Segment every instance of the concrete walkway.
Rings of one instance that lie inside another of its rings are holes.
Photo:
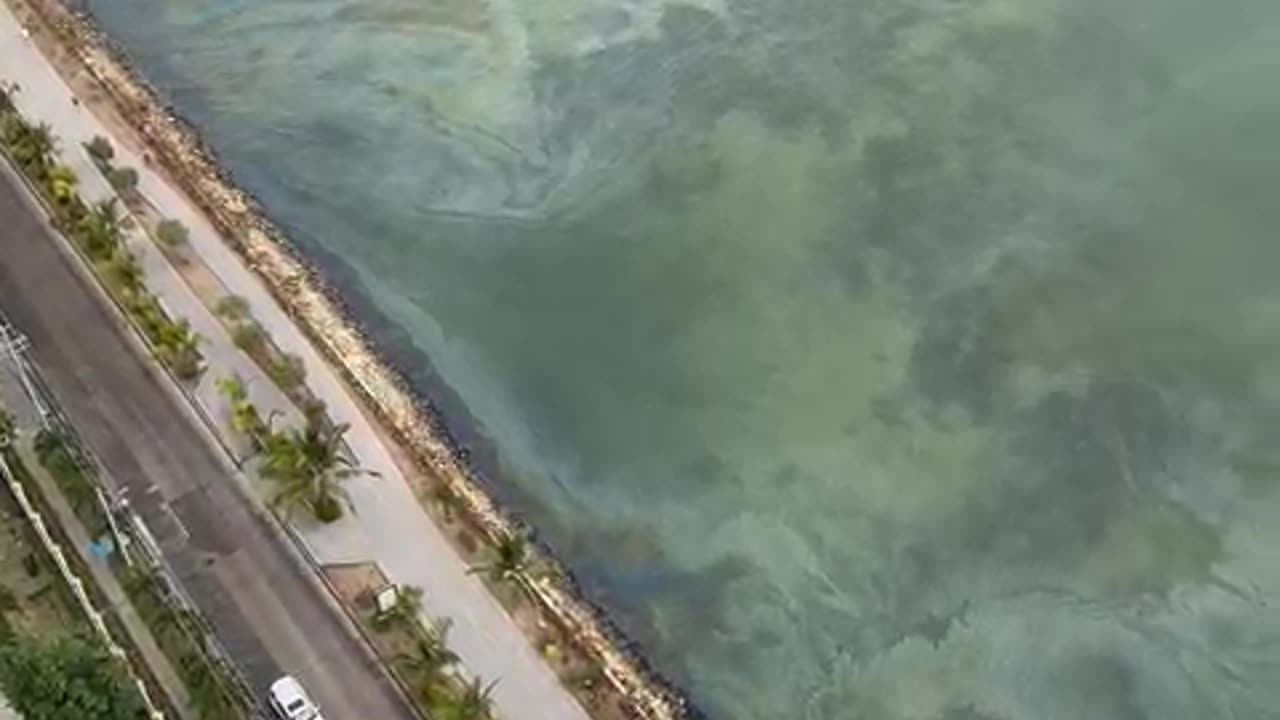
[[[334,371],[304,337],[254,274],[249,271],[192,203],[147,168],[140,158],[116,141],[116,164],[134,167],[139,173],[139,190],[163,215],[180,221],[190,230],[190,245],[225,286],[247,299],[253,314],[283,350],[301,357],[309,387],[327,406],[334,421],[351,424],[347,439],[359,464],[381,476],[356,478],[347,485],[354,511],[333,526],[298,526],[299,533],[319,563],[376,561],[394,582],[423,588],[426,619],[445,617],[452,619],[451,643],[467,672],[498,683],[492,695],[499,713],[510,720],[585,720],[587,716],[479,579],[468,574],[466,565],[421,508],[403,474]],[[82,179],[82,194],[88,199],[111,197],[111,191],[81,146],[96,135],[112,136],[86,108],[72,103],[72,92],[23,33],[11,11],[0,3],[0,79],[22,85],[14,101],[29,118],[49,124],[60,141],[64,160]],[[296,410],[253,362],[235,347],[225,330],[148,240],[133,234],[128,242],[143,266],[147,284],[175,317],[185,317],[207,341],[201,346],[211,368],[193,394],[214,415],[225,440],[236,443],[213,383],[234,371],[246,379],[251,398],[264,412],[278,408],[296,418]]]

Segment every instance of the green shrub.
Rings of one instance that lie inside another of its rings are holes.
[[[155,232],[156,239],[163,245],[170,248],[175,248],[184,245],[188,240],[188,232],[186,227],[181,223],[175,220],[167,219],[160,222],[157,226]]]
[[[327,417],[327,407],[324,401],[308,393],[299,401],[300,408],[305,418],[310,422]]]
[[[143,286],[143,271],[136,257],[128,251],[118,247],[106,262],[102,263],[101,268],[109,284],[118,290],[135,293],[141,290]]]
[[[168,320],[155,298],[148,293],[144,292],[134,294],[126,298],[126,307],[138,323],[144,334],[154,342],[159,335]]]
[[[236,346],[252,356],[257,356],[266,350],[266,336],[265,331],[256,321],[248,321],[237,325],[232,331],[232,339]]]
[[[78,198],[77,190],[78,178],[70,168],[62,165],[56,165],[49,169],[44,177],[47,193],[57,207],[66,207],[74,198]]]
[[[156,335],[153,339],[158,357],[180,379],[188,381],[197,379],[204,372],[203,357],[199,350],[200,336],[191,330],[189,323],[186,319],[175,321],[166,319],[157,329]]]
[[[90,142],[83,144],[86,150],[95,163],[102,167],[108,167],[111,162],[114,158],[114,150],[109,140],[102,136],[95,136]]]
[[[15,112],[9,111],[4,113],[0,127],[0,136],[22,171],[37,182],[43,181],[52,165],[52,159],[56,146],[51,127],[46,124],[32,125]]]
[[[138,172],[132,168],[124,167],[110,169],[106,175],[108,181],[117,192],[124,193],[136,190],[138,179]]]
[[[331,523],[336,521],[343,516],[343,510],[342,503],[336,498],[330,495],[323,495],[314,502],[312,508],[315,518],[322,523]]]
[[[239,322],[249,317],[250,309],[247,300],[241,296],[237,295],[229,295],[222,298],[217,302],[215,310],[218,315],[230,322]]]
[[[108,521],[101,507],[94,478],[90,470],[85,468],[75,454],[70,439],[55,431],[41,430],[35,438],[35,449],[39,463],[46,469],[87,529],[95,534],[108,528]]]
[[[121,663],[98,644],[75,636],[56,637],[52,639],[18,636],[0,649],[0,685],[14,710],[29,720],[58,720],[73,718],[80,720],[134,720],[146,716],[142,701]]]
[[[121,219],[116,201],[112,200],[95,204],[90,208],[85,208],[83,212],[68,212],[67,219],[70,228],[69,233],[94,261],[109,259],[121,245]]]
[[[287,392],[295,390],[301,386],[305,380],[305,367],[301,358],[296,355],[285,353],[278,358],[272,360],[269,364],[267,370],[271,378],[279,387]]]

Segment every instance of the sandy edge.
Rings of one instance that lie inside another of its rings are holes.
[[[277,302],[354,391],[357,398],[424,473],[442,480],[463,500],[470,521],[493,540],[524,528],[499,507],[466,465],[458,461],[454,447],[435,430],[443,425],[437,413],[417,397],[400,373],[381,360],[339,297],[268,219],[256,201],[234,185],[192,126],[179,119],[140,75],[135,73],[88,17],[63,6],[62,0],[9,0],[29,8],[57,33],[61,45],[105,89],[107,100],[144,140],[154,159],[180,191],[198,207],[247,266],[261,278]],[[698,716],[684,694],[650,668],[605,613],[578,593],[572,581],[557,582],[543,578],[530,583],[544,610],[571,631],[585,649],[589,649],[636,715],[654,720],[673,720]],[[539,559],[563,567],[544,547],[538,546]],[[552,574],[570,579],[568,573]]]

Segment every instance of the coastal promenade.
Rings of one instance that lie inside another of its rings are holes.
[[[465,672],[497,683],[492,695],[499,714],[510,720],[585,720],[587,715],[528,642],[511,617],[461,559],[424,512],[392,454],[338,376],[192,203],[163,179],[83,105],[73,102],[72,92],[27,37],[8,8],[0,4],[0,80],[20,84],[15,104],[33,121],[48,123],[61,142],[63,158],[83,180],[85,198],[97,199],[105,190],[81,144],[99,135],[113,139],[117,164],[138,169],[138,189],[162,215],[182,222],[190,231],[190,246],[225,286],[246,299],[253,313],[282,349],[302,358],[310,388],[326,404],[334,420],[352,426],[347,438],[357,462],[378,475],[353,479],[348,486],[353,511],[331,526],[301,524],[295,528],[320,564],[376,562],[393,582],[420,587],[424,592],[424,619],[448,617],[453,623],[449,643],[461,658]],[[131,238],[129,247],[139,256],[148,285],[175,316],[187,318],[205,340],[201,347],[211,369],[193,393],[220,425],[218,432],[228,441],[233,438],[214,387],[217,378],[236,372],[246,379],[251,397],[264,413],[277,408],[296,418],[296,411],[234,343],[223,328],[168,263],[145,239]]]

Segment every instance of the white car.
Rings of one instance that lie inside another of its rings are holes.
[[[299,681],[291,676],[283,676],[272,684],[269,691],[269,703],[277,715],[283,720],[324,720],[317,705],[312,701]]]

